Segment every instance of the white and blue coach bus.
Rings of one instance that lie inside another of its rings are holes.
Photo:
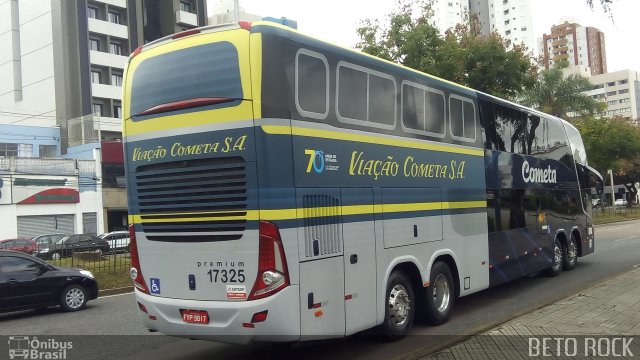
[[[132,275],[140,313],[146,328],[170,335],[239,343],[258,341],[299,341],[346,336],[377,326],[390,339],[404,336],[417,318],[436,325],[447,321],[457,298],[540,271],[553,275],[575,268],[578,258],[594,252],[590,195],[601,177],[589,167],[579,131],[565,121],[381,59],[323,42],[275,24],[259,22],[190,30],[143,46],[131,55],[126,71],[123,95],[125,154],[131,240]]]

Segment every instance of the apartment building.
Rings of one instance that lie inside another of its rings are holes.
[[[562,24],[552,26],[550,34],[544,34],[538,41],[539,54],[543,59],[545,68],[549,68],[559,61],[567,61],[571,67],[575,67],[586,70],[592,75],[607,74],[607,68],[605,38],[604,33],[593,27],[586,27],[572,21],[566,20]]]
[[[469,0],[469,5],[470,11],[477,14],[482,25],[482,32],[486,34],[490,33],[494,31],[513,44],[524,44],[530,51],[535,53],[535,39],[533,35],[533,26],[531,14],[531,0]]]
[[[599,115],[603,117],[610,117],[621,116],[630,119],[636,120],[640,118],[640,73],[630,70],[620,71],[596,75],[590,77],[590,82],[594,85],[594,89],[586,93],[594,99],[600,101],[606,102],[607,106],[607,110]]]
[[[41,156],[54,157],[72,157],[76,159],[91,160],[99,153],[98,183],[106,221],[100,232],[126,227],[126,199],[121,140],[122,117],[121,90],[124,69],[129,54],[139,46],[164,36],[206,24],[206,0],[8,0],[0,3],[0,66],[0,158],[32,158]]]

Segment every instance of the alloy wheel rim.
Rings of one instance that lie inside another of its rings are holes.
[[[448,309],[450,300],[450,289],[449,284],[445,275],[440,273],[436,278],[434,282],[433,289],[433,298],[434,304],[438,312],[444,312]]]
[[[84,302],[84,292],[81,290],[77,288],[72,288],[66,293],[65,297],[65,301],[69,308],[74,309],[76,309],[80,307]]]
[[[559,269],[560,265],[561,267],[562,257],[562,251],[559,245],[556,242],[554,249],[554,269]]]
[[[575,262],[575,261],[577,257],[577,249],[575,244],[574,241],[570,241],[568,247],[568,262],[571,263]]]
[[[407,289],[401,284],[396,284],[392,289],[389,295],[388,303],[389,309],[389,313],[390,319],[395,326],[403,326],[407,321],[411,307],[410,306],[410,301]]]

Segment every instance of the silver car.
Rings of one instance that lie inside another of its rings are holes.
[[[105,240],[109,243],[111,252],[129,252],[129,246],[130,240],[128,231],[113,231],[113,232],[102,234],[97,236]]]

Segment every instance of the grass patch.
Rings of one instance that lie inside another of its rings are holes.
[[[81,253],[74,257],[69,257],[58,260],[47,260],[50,264],[63,267],[75,267],[91,271],[95,277],[101,290],[130,286],[132,285],[132,281],[129,275],[129,271],[131,267],[131,261],[128,254],[106,255],[95,261],[90,257],[84,257]]]
[[[614,210],[610,208],[607,208],[604,213],[599,209],[595,211],[593,219],[595,224],[603,224],[622,221],[640,219],[640,208],[618,208]]]

